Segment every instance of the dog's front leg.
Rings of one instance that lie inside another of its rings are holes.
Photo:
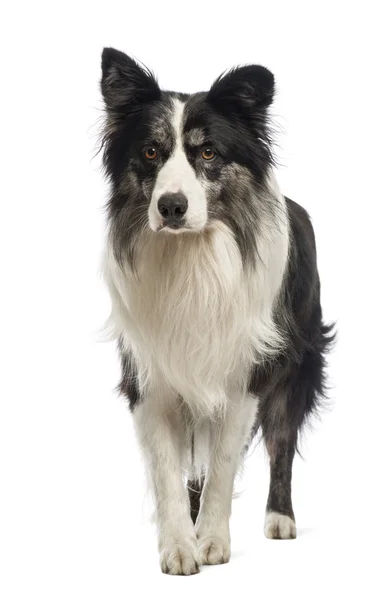
[[[184,434],[184,427],[174,399],[164,397],[160,394],[151,394],[142,400],[133,412],[137,434],[144,456],[149,479],[155,500],[158,531],[158,543],[160,555],[160,563],[162,571],[174,575],[189,575],[199,572],[197,556],[197,542],[194,528],[190,514],[189,497],[183,481],[181,465],[181,459],[185,441]]]
[[[234,480],[243,451],[249,440],[257,410],[257,400],[249,395],[244,397],[232,397],[232,401],[227,408],[225,417],[212,425],[212,438],[210,459],[201,500],[200,510],[196,525],[201,564],[219,564],[228,562],[230,558],[230,540],[229,521],[231,509]]]

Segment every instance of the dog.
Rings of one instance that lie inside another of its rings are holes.
[[[161,570],[172,575],[189,575],[199,572],[199,566],[226,563],[231,557],[229,523],[235,474],[254,436],[260,431],[270,458],[270,484],[265,521],[265,535],[272,539],[289,539],[297,537],[291,494],[292,464],[301,427],[319,407],[326,391],[326,352],[334,339],[333,325],[323,324],[313,228],[307,213],[299,204],[283,196],[275,179],[270,118],[268,112],[274,96],[274,75],[262,65],[239,66],[221,75],[207,92],[187,94],[161,90],[152,72],[117,49],[103,49],[101,88],[105,111],[102,141],[104,169],[110,183],[107,217],[108,227],[103,268],[113,307],[108,322],[112,337],[117,340],[123,370],[118,390],[128,399],[155,503]]]

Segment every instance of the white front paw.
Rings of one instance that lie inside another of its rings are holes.
[[[230,558],[230,540],[215,536],[211,536],[203,537],[198,540],[199,547],[200,563],[203,565],[210,565],[223,564],[229,562]]]
[[[198,545],[200,560],[200,564],[205,565],[210,565],[223,564],[229,562],[231,553],[230,548],[230,535],[228,522],[221,524],[204,523],[200,517],[200,522],[197,528]]]
[[[174,575],[190,575],[199,573],[199,565],[198,552],[195,545],[185,540],[181,540],[179,541],[171,541],[161,545],[160,558],[160,565],[163,573]]]

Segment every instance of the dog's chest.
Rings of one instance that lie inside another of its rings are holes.
[[[225,400],[229,378],[236,377],[237,369],[243,373],[251,351],[252,324],[255,320],[253,313],[256,304],[251,283],[243,272],[239,250],[229,235],[226,239],[190,239],[147,247],[138,263],[138,277],[127,286],[126,299],[129,329],[128,335],[146,380],[163,379],[189,403],[199,403],[199,397],[210,406],[219,407]]]

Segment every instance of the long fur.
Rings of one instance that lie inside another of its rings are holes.
[[[199,563],[227,562],[230,555],[229,518],[234,477],[240,461],[256,431],[261,430],[270,456],[271,476],[265,532],[268,537],[295,537],[296,531],[291,499],[292,462],[301,426],[317,410],[325,390],[325,354],[333,338],[332,327],[323,324],[314,235],[307,211],[281,194],[274,176],[268,109],[274,96],[274,77],[266,68],[253,65],[232,70],[217,79],[210,91],[192,95],[161,91],[153,75],[121,52],[105,48],[102,60],[102,90],[107,116],[103,137],[104,163],[111,185],[104,273],[113,304],[107,327],[117,341],[122,363],[121,393],[127,395],[155,496],[162,570],[176,575],[197,572]],[[189,496],[180,483],[183,472],[189,477]]]
[[[287,259],[288,226],[283,205],[278,213],[279,222],[270,224],[267,238],[258,237],[258,252],[262,258],[253,269],[243,270],[240,254],[232,232],[221,222],[203,234],[186,234],[182,236],[156,236],[146,230],[139,238],[133,269],[117,264],[112,246],[108,247],[105,271],[114,302],[109,324],[115,337],[121,338],[123,351],[131,352],[136,357],[139,389],[143,393],[154,379],[161,379],[180,395],[197,418],[217,416],[224,408],[227,400],[226,391],[232,380],[244,388],[252,365],[274,354],[283,347],[285,341],[273,318],[273,306],[282,281]],[[279,252],[274,256],[268,247],[278,240]],[[280,196],[273,201],[283,203]]]

